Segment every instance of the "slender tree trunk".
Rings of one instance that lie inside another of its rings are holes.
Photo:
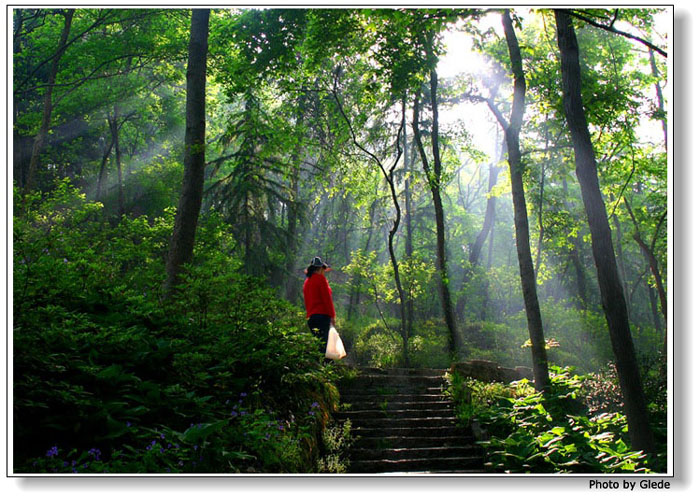
[[[661,121],[664,138],[664,143],[666,150],[668,148],[667,141],[667,122],[662,89],[658,81],[659,72],[655,61],[654,51],[649,47],[649,55],[651,68],[653,77],[657,79],[655,86],[657,98],[658,107],[661,115]]]
[[[549,383],[548,368],[542,321],[538,299],[536,282],[530,246],[528,216],[522,173],[523,166],[521,157],[519,137],[525,108],[525,97],[526,85],[519,46],[509,13],[507,9],[501,16],[509,51],[514,80],[513,101],[511,112],[510,123],[506,123],[504,118],[499,113],[495,114],[505,129],[514,211],[514,219],[516,234],[516,244],[524,302],[528,324],[536,389],[545,390]]]
[[[108,115],[107,119],[108,125],[110,128],[110,142],[108,146],[104,149],[97,181],[96,188],[95,197],[95,201],[102,201],[104,182],[104,177],[106,169],[106,165],[112,150],[114,143],[113,136],[111,132],[111,119]]]
[[[119,143],[119,131],[121,126],[118,121],[119,119],[119,109],[117,104],[115,104],[113,116],[109,120],[112,138],[112,142],[114,146],[116,164],[118,180],[118,212],[119,216],[123,215],[125,211],[123,187],[122,167],[121,160],[121,153]]]
[[[619,268],[620,279],[622,286],[626,302],[632,301],[630,299],[630,290],[627,278],[627,272],[624,257],[622,238],[622,231],[620,222],[617,214],[613,212],[611,218],[615,227],[615,241],[617,249],[617,261]],[[610,200],[613,201],[612,194]]]
[[[405,296],[400,276],[397,257],[395,252],[394,241],[401,222],[401,208],[395,182],[395,172],[402,155],[401,140],[401,134],[405,126],[406,100],[402,100],[402,119],[396,140],[396,157],[391,167],[387,170],[380,159],[373,153],[367,149],[358,141],[351,122],[343,109],[338,93],[335,89],[333,93],[338,108],[346,122],[350,131],[354,145],[372,159],[379,168],[389,188],[395,211],[394,221],[390,229],[388,237],[388,248],[394,275],[394,279],[399,298],[400,315],[401,323],[400,334],[403,344],[403,357],[404,365],[408,365],[408,337],[406,329],[406,319]]]
[[[496,198],[490,194],[497,183],[498,177],[500,170],[498,166],[503,154],[503,150],[501,147],[501,152],[499,156],[495,157],[495,162],[490,164],[489,168],[488,191],[486,206],[482,228],[475,240],[471,248],[469,260],[471,265],[477,265],[481,254],[481,251],[489,234],[494,227],[496,210],[495,209]]]
[[[196,229],[202,201],[205,163],[206,97],[206,71],[208,44],[209,9],[192,9],[191,28],[188,55],[184,172],[183,183],[166,265],[166,278],[164,289],[166,298],[172,295],[179,278],[183,265],[191,261],[194,247]]]
[[[350,320],[354,317],[356,307],[361,303],[361,277],[354,277],[352,281],[352,288],[348,308],[347,319]],[[368,233],[363,254],[369,253],[373,237],[374,231],[376,207],[379,200],[375,199],[370,206],[368,214],[369,214],[369,218]]]
[[[431,168],[420,137],[419,121],[420,99],[420,89],[416,92],[414,104],[413,119],[413,128],[416,145],[420,155],[426,177],[432,196],[436,220],[436,244],[437,256],[436,264],[438,279],[438,290],[446,325],[448,329],[448,350],[453,354],[457,353],[460,342],[450,295],[445,242],[445,231],[444,212],[440,190],[440,183],[442,170],[440,156],[438,131],[439,129],[437,99],[437,73],[431,69],[430,78],[430,94],[432,109],[431,139],[433,158],[433,167]]]
[[[63,14],[65,19],[57,51],[54,56],[49,70],[45,96],[44,97],[42,118],[40,128],[34,142],[23,193],[26,194],[34,189],[35,178],[40,156],[42,152],[50,128],[52,112],[52,95],[60,60],[66,49],[66,44],[75,10],[73,9],[67,9]]]
[[[586,271],[581,259],[583,250],[582,235],[580,229],[572,243],[572,249],[568,254],[573,266],[576,279],[576,287],[578,295],[577,307],[585,311],[588,307],[587,286],[586,279]],[[562,185],[564,196],[564,202],[569,212],[574,212],[574,205],[568,201],[568,183],[565,176],[562,180]]]
[[[539,231],[537,247],[537,253],[535,265],[535,277],[537,280],[542,260],[542,256],[544,236],[543,215],[544,189],[546,170],[546,165],[549,155],[549,148],[550,144],[549,139],[549,133],[547,129],[546,134],[545,156],[547,159],[543,160],[542,159],[539,185],[538,206],[538,231]]]
[[[648,297],[649,299],[651,316],[654,323],[655,328],[660,336],[663,336],[665,341],[665,327],[667,326],[662,325],[658,310],[657,292],[654,286],[648,283],[647,282]]]
[[[403,145],[404,151],[404,203],[406,232],[405,247],[405,255],[407,259],[412,260],[413,256],[413,229],[411,187],[410,182],[413,170],[414,155],[411,151],[408,139],[408,125],[404,117]],[[414,300],[411,290],[406,297],[406,333],[409,339],[413,334],[414,308]]]
[[[642,252],[647,259],[651,271],[654,278],[660,301],[661,308],[665,323],[667,323],[667,304],[666,293],[662,275],[659,266],[658,260],[654,253],[654,249],[656,236],[650,247],[642,238],[640,230],[636,219],[627,199],[623,197],[625,205],[634,225],[634,229],[633,238],[640,248]],[[663,355],[666,356],[667,334],[667,329],[664,334],[664,344]],[[657,236],[661,226],[667,216],[665,214],[657,226]]]
[[[296,300],[300,285],[299,277],[296,277],[294,267],[298,250],[298,243],[299,207],[300,185],[301,166],[300,159],[302,151],[300,145],[295,151],[292,158],[291,185],[292,197],[287,209],[287,238],[285,275],[286,281],[286,288],[285,292],[286,298],[290,301]],[[296,125],[301,126],[303,122],[306,105],[306,94],[301,94],[297,100],[296,119]]]
[[[469,258],[469,267],[466,269],[462,283],[462,288],[471,282],[474,270],[479,261],[483,247],[490,234],[494,228],[496,215],[496,197],[489,195],[496,185],[500,169],[498,166],[503,156],[505,145],[505,141],[501,141],[497,132],[497,139],[499,139],[499,152],[494,158],[494,162],[489,165],[489,172],[486,207],[482,227],[474,242],[471,246]],[[456,308],[456,315],[463,319],[467,301],[467,297],[465,293],[457,299]],[[484,295],[487,295],[487,288],[484,288]]]
[[[608,325],[627,416],[629,432],[634,449],[653,452],[654,444],[627,314],[627,308],[616,265],[611,232],[597,177],[597,166],[581,95],[581,77],[577,39],[570,16],[561,10],[555,10],[558,44],[560,51],[564,98],[564,109],[575,152],[576,171],[591,232],[593,254],[597,270],[603,308]]]

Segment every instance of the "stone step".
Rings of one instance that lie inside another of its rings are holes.
[[[370,375],[362,375],[354,378],[348,382],[357,387],[374,387],[378,386],[383,387],[412,385],[410,386],[439,386],[445,383],[444,377],[438,375],[432,376],[387,375],[379,374],[372,374]]]
[[[468,456],[466,457],[440,458],[424,458],[393,460],[357,460],[351,461],[348,472],[351,473],[377,473],[408,472],[451,471],[479,471],[483,466],[483,461],[481,456]]]
[[[456,417],[450,416],[441,416],[437,417],[417,417],[397,418],[379,418],[375,417],[369,418],[359,418],[351,420],[353,427],[375,428],[379,429],[396,428],[413,428],[438,427],[450,427],[456,424]]]
[[[391,369],[387,370],[365,367],[356,369],[359,375],[342,383],[339,388],[341,402],[345,409],[335,415],[339,421],[350,420],[352,427],[351,434],[355,440],[350,450],[349,473],[476,473],[483,469],[483,449],[474,444],[476,440],[469,428],[458,426],[452,403],[444,396],[445,382],[445,369]]]
[[[374,394],[368,394],[367,391],[353,392],[346,390],[340,390],[340,402],[353,404],[360,403],[366,403],[380,405],[395,403],[419,403],[442,402],[452,403],[445,399],[444,395],[440,393],[436,394],[429,394],[421,392],[413,393],[402,393],[382,396]]]
[[[421,408],[391,409],[393,410],[385,409],[351,410],[340,412],[335,415],[339,420],[344,420],[348,419],[352,421],[368,419],[384,418],[389,419],[420,418],[427,418],[448,417],[452,418],[454,414],[452,407],[448,406],[435,409]]]
[[[378,398],[382,400],[389,400],[393,401],[393,398],[402,396],[429,395],[442,396],[444,399],[444,389],[439,386],[416,385],[408,383],[403,385],[399,385],[395,384],[391,385],[359,385],[353,382],[352,385],[339,386],[341,393],[341,399],[347,396],[356,397],[360,396]]]
[[[467,429],[456,425],[450,425],[416,427],[412,426],[408,427],[404,426],[387,427],[365,426],[353,426],[352,434],[359,437],[367,437],[372,438],[383,437],[387,438],[396,437],[425,437],[429,438],[434,437],[439,438],[457,436],[469,436],[471,432]]]
[[[445,459],[462,457],[479,456],[482,454],[482,449],[473,445],[463,445],[459,446],[442,446],[420,447],[384,448],[357,448],[350,450],[351,458],[355,460],[396,460],[419,459],[428,459],[441,458]]]
[[[408,448],[431,447],[454,446],[460,446],[474,443],[476,438],[465,431],[461,431],[461,435],[447,435],[441,436],[437,435],[423,436],[411,436],[410,434],[405,436],[386,436],[382,435],[376,436],[370,436],[368,431],[366,435],[356,438],[353,444],[353,448]]]
[[[453,411],[455,406],[450,402],[415,402],[405,401],[383,402],[361,401],[342,403],[341,413],[344,412],[374,411],[379,412],[395,412],[409,410],[418,410]]]
[[[367,374],[401,376],[443,376],[448,372],[446,369],[426,368],[388,368],[366,367],[355,367],[355,370],[363,374]]]

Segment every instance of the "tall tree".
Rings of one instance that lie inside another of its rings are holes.
[[[577,39],[571,18],[565,11],[555,9],[555,16],[562,75],[564,111],[574,147],[577,178],[580,184],[582,197],[591,233],[593,255],[597,271],[602,303],[608,326],[627,417],[629,430],[633,448],[653,453],[653,438],[628,319],[627,307],[616,264],[611,232],[597,174],[597,165],[581,94],[581,74]]]
[[[647,259],[652,273],[659,296],[661,308],[665,322],[667,322],[667,301],[665,289],[658,259],[655,254],[655,246],[661,229],[665,222],[666,216],[666,210],[662,215],[657,224],[653,238],[650,245],[644,240],[641,233],[639,224],[626,197],[623,197],[624,202],[634,226],[633,238],[640,248],[642,252]],[[664,344],[663,355],[666,356],[667,350],[667,329],[664,333]]]
[[[479,263],[484,244],[494,228],[496,219],[496,205],[497,199],[493,192],[498,180],[498,176],[501,169],[499,164],[502,159],[506,141],[502,139],[501,135],[497,131],[496,136],[497,145],[498,149],[493,160],[489,165],[487,193],[487,198],[486,205],[482,227],[470,247],[469,260],[469,266],[465,272],[462,282],[462,288],[470,284],[476,268]],[[468,294],[464,293],[457,299],[456,308],[456,316],[463,317],[468,298]],[[485,296],[488,290],[487,286],[483,286],[482,290]]]
[[[57,49],[52,57],[46,85],[46,91],[44,95],[42,118],[40,128],[36,136],[34,141],[24,189],[24,193],[30,192],[34,187],[35,177],[40,155],[43,149],[50,128],[53,105],[52,97],[54,85],[58,71],[60,61],[67,47],[67,42],[75,9],[67,9],[61,13],[64,17],[64,23]]]
[[[516,244],[522,289],[530,339],[534,374],[536,387],[541,390],[545,389],[549,383],[547,359],[541,314],[537,293],[537,287],[530,245],[528,215],[523,180],[523,166],[520,147],[520,135],[525,107],[526,82],[522,64],[522,58],[512,19],[508,10],[502,13],[502,22],[505,32],[514,80],[513,99],[509,123],[490,99],[489,105],[505,132],[514,211],[514,221],[516,233]]]
[[[435,69],[430,70],[430,101],[432,109],[431,140],[433,160],[431,165],[422,142],[419,121],[421,102],[421,88],[416,91],[413,108],[413,127],[414,137],[432,197],[436,220],[436,265],[438,281],[438,290],[446,325],[448,329],[448,346],[451,353],[457,353],[460,342],[450,293],[445,238],[445,216],[441,193],[442,165],[440,157],[440,152],[437,92],[438,80]],[[432,45],[434,34],[428,33],[426,37],[426,49],[429,55],[434,56]]]
[[[338,93],[336,76],[333,93],[338,108],[348,126],[352,140],[355,146],[366,154],[376,164],[389,188],[394,208],[395,214],[388,238],[388,248],[394,276],[394,281],[398,292],[401,321],[400,333],[403,345],[403,357],[404,365],[408,365],[408,341],[409,337],[407,329],[406,304],[406,298],[400,276],[398,261],[395,251],[394,240],[401,222],[401,209],[395,173],[403,152],[401,146],[402,141],[401,136],[405,129],[405,122],[406,102],[403,98],[401,108],[401,122],[399,126],[395,143],[396,155],[392,165],[388,169],[379,157],[360,143],[351,121],[344,109]]]
[[[210,9],[193,9],[191,17],[191,27],[188,54],[185,146],[183,183],[166,265],[166,280],[164,285],[165,297],[170,296],[173,292],[183,265],[191,260],[194,247],[195,235],[202,199],[205,163],[206,98],[206,68],[208,45],[208,30]]]

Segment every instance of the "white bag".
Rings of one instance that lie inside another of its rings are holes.
[[[331,326],[329,330],[328,339],[325,355],[325,357],[330,359],[337,360],[341,359],[346,356],[346,354],[343,343],[337,331],[334,326]]]

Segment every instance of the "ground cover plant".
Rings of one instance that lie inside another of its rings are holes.
[[[457,415],[463,425],[476,426],[483,438],[481,444],[487,459],[486,467],[489,472],[504,473],[652,473],[665,471],[665,456],[633,450],[630,445],[625,416],[620,405],[620,393],[609,374],[575,375],[572,370],[553,366],[550,370],[551,387],[545,391],[536,391],[527,379],[509,384],[487,383],[453,374],[448,394],[455,400]],[[656,411],[653,419],[657,440],[661,445],[665,444],[666,412]]]

